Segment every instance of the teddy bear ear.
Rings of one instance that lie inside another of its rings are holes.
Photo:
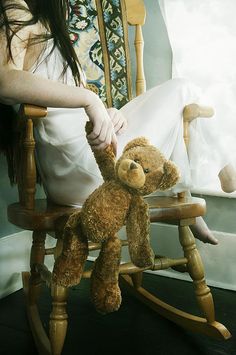
[[[150,145],[150,143],[148,139],[144,137],[139,137],[137,138],[136,138],[132,140],[124,147],[123,152],[127,152],[126,151],[137,146],[145,146]]]
[[[175,185],[178,181],[180,177],[180,173],[179,170],[175,164],[170,161],[166,161],[163,166],[163,176],[160,184],[159,187],[160,190],[166,190],[170,188]]]

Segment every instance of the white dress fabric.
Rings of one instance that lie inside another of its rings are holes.
[[[73,109],[48,108],[48,116],[39,121],[35,129],[37,160],[38,166],[46,193],[53,202],[63,205],[81,205],[93,190],[100,185],[103,181],[91,150],[87,142],[84,127],[88,119],[83,108]],[[181,173],[181,180],[170,193],[175,193],[189,189],[194,183],[191,177],[192,172],[190,166],[183,138],[182,112],[185,105],[199,102],[199,89],[183,79],[173,79],[159,86],[153,88],[132,100],[121,109],[128,121],[128,128],[126,132],[118,137],[118,157],[126,143],[135,137],[142,136],[149,138],[150,142],[160,149],[167,158],[173,160],[179,168]],[[62,66],[61,55],[56,47],[48,57],[52,45],[48,45],[41,57],[32,70],[36,74],[43,76],[49,79],[61,81],[71,85],[75,85],[72,75],[68,68],[65,76],[61,78]]]
[[[172,78],[184,77],[201,87],[206,103],[214,108],[215,114],[213,119],[204,119],[191,125],[191,129],[194,128],[194,135],[191,139],[190,153],[191,159],[191,166],[198,166],[194,173],[194,183],[200,188],[209,183],[209,190],[217,192],[221,188],[217,174],[222,164],[229,163],[236,167],[236,70],[235,62],[236,52],[236,23],[235,18],[236,4],[235,0],[206,0],[202,1],[190,0],[159,0],[160,9],[164,19],[172,52]]]

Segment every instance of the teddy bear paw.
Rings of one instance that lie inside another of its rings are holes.
[[[117,282],[102,282],[101,280],[97,280],[97,282],[92,282],[91,287],[91,297],[93,302],[96,309],[99,313],[104,314],[110,313],[118,310],[121,304],[121,292],[119,286]]]
[[[152,250],[150,249],[148,250],[143,250],[141,253],[131,254],[131,260],[135,266],[142,268],[144,267],[148,267],[152,268],[154,266],[155,256]]]

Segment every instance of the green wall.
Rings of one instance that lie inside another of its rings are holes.
[[[171,51],[164,23],[159,9],[157,0],[145,0],[145,3],[147,11],[147,20],[144,28],[145,52],[145,70],[147,81],[147,87],[150,88],[169,79],[171,75]],[[212,230],[225,231],[231,233],[235,233],[236,199],[231,199],[219,197],[202,196],[206,198],[207,204],[207,211],[206,220]],[[6,209],[8,204],[17,200],[17,192],[15,187],[10,187],[7,175],[7,169],[5,159],[4,157],[0,157],[0,237],[13,233],[19,230],[7,222]],[[42,189],[39,189],[39,196],[43,195]],[[133,33],[131,30],[131,42],[133,42]],[[131,45],[132,55],[134,56],[133,50]],[[132,71],[135,71],[134,66]]]
[[[16,187],[10,187],[10,186],[7,173],[7,166],[5,157],[1,156],[0,159],[0,237],[11,234],[19,230],[14,227],[14,226],[7,222],[7,206],[8,204],[16,201],[17,199],[17,191]]]
[[[230,198],[210,196],[201,195],[197,197],[201,197],[206,200],[207,212],[205,218],[205,220],[211,230],[236,234],[236,198]]]

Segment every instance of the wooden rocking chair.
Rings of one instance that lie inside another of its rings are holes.
[[[61,238],[64,222],[75,209],[71,207],[55,205],[46,200],[35,200],[36,178],[36,170],[34,156],[35,143],[33,133],[33,123],[47,115],[47,109],[26,104],[22,104],[22,112],[21,129],[23,133],[19,158],[18,178],[19,202],[12,204],[8,207],[8,220],[18,227],[33,231],[33,242],[31,252],[30,272],[23,272],[22,276],[27,305],[28,317],[37,348],[40,354],[61,354],[67,329],[67,319],[66,306],[68,289],[50,283],[51,274],[44,264],[45,256],[53,254],[56,258],[61,250]],[[204,199],[187,197],[183,193],[175,197],[147,197],[147,201],[150,207],[150,221],[169,223],[177,225],[179,230],[179,238],[184,254],[182,258],[172,259],[162,256],[156,257],[154,270],[163,270],[171,267],[182,272],[187,271],[192,278],[195,294],[203,317],[196,316],[177,309],[163,302],[152,295],[142,287],[142,274],[144,270],[134,266],[131,262],[120,265],[121,281],[134,295],[160,314],[179,325],[189,330],[221,339],[228,339],[230,335],[229,331],[221,324],[215,321],[214,306],[211,293],[205,282],[202,262],[189,226],[195,223],[196,217],[204,215],[206,208]],[[90,16],[97,16],[93,23],[99,28],[101,41],[96,43],[97,49],[102,48],[104,66],[105,80],[96,87],[97,82],[88,76],[88,85],[91,89],[99,93],[108,107],[116,104],[118,96],[120,106],[131,98],[131,83],[129,73],[129,58],[127,48],[127,23],[135,27],[135,41],[137,74],[136,79],[136,94],[138,95],[145,91],[145,81],[143,67],[143,46],[142,27],[145,21],[145,8],[142,0],[122,0],[116,5],[109,0],[101,1],[84,0],[85,9],[90,10]],[[120,86],[114,87],[110,76],[115,67],[108,63],[110,59],[114,63],[113,53],[108,52],[107,43],[115,34],[105,30],[110,30],[114,24],[122,25],[124,36],[117,42],[119,46],[119,54],[126,58],[126,66],[122,68],[124,76],[119,81]],[[37,306],[37,301],[40,296],[41,287],[44,280],[51,286],[52,302],[52,309],[49,326],[49,336],[47,335],[41,322]],[[209,108],[202,108],[195,104],[183,108],[184,131],[186,144],[188,143],[188,126],[190,121],[201,116],[211,116],[214,112]],[[57,244],[55,248],[45,249],[45,240],[47,232],[54,232],[57,239]],[[105,23],[103,13],[107,10],[109,4],[109,11],[113,11],[113,24]],[[75,45],[80,33],[75,32],[72,22],[71,37]],[[118,88],[125,84],[127,88],[127,94],[123,95]],[[99,249],[99,245],[91,242],[88,249],[93,250]],[[85,271],[83,276],[89,279],[90,271]],[[128,244],[124,241],[124,245]]]

